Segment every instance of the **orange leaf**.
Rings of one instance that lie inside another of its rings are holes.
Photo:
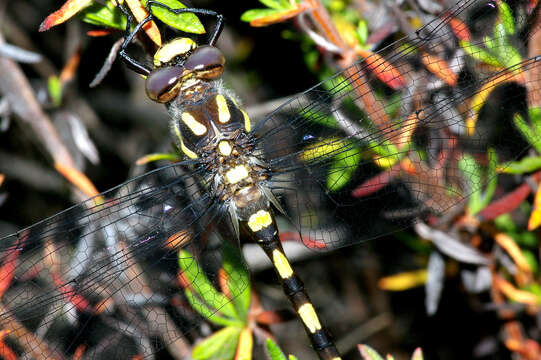
[[[165,243],[165,246],[170,249],[178,249],[183,246],[191,239],[190,236],[189,232],[186,230],[182,230],[170,236]]]
[[[511,257],[520,270],[527,273],[527,274],[531,274],[531,270],[529,265],[527,261],[522,252],[515,242],[511,237],[504,233],[497,233],[494,237],[495,241],[503,248],[504,248]]]
[[[93,197],[99,195],[99,193],[91,181],[82,173],[78,170],[68,165],[63,164],[58,162],[55,162],[54,166],[56,170],[75,186],[89,197]],[[103,203],[103,198],[100,197],[96,199],[96,203]]]
[[[471,38],[469,30],[465,23],[460,20],[461,19],[455,18],[450,18],[448,22],[448,24],[451,28],[458,40],[470,41]]]
[[[298,4],[295,8],[281,12],[279,12],[266,16],[255,19],[250,22],[250,25],[254,27],[261,27],[279,23],[294,17],[303,12],[304,12],[312,7],[308,4],[303,2],[303,3]]]
[[[114,29],[95,29],[97,30],[91,30],[86,32],[87,36],[94,37],[101,37],[109,35],[118,30]]]
[[[357,54],[364,58],[367,68],[376,75],[376,77],[386,84],[388,86],[394,90],[397,90],[405,86],[406,82],[399,71],[379,54],[366,50],[357,47],[355,50]]]
[[[228,298],[232,300],[233,296],[231,293],[228,285],[229,281],[229,276],[225,270],[226,269],[220,268],[218,272],[218,281],[220,288],[221,292]]]
[[[402,150],[406,145],[410,143],[410,140],[413,133],[414,132],[419,121],[420,115],[414,111],[406,120],[401,126],[399,130],[399,134],[396,142],[394,143],[398,146],[398,150]]]
[[[17,261],[19,253],[19,249],[14,247],[10,251],[6,257],[5,256],[4,262],[0,268],[0,299],[6,290],[10,287],[15,271],[17,265]]]
[[[66,21],[73,16],[90,4],[93,1],[89,0],[69,0],[64,3],[60,9],[56,11],[51,14],[40,24],[39,31],[42,32],[47,30],[54,26],[58,25]]]
[[[539,300],[536,295],[529,292],[518,289],[509,282],[505,280],[500,276],[494,273],[493,277],[494,285],[498,287],[501,292],[510,299],[514,301],[526,304],[537,305],[539,304]]]
[[[458,76],[449,66],[446,61],[428,53],[424,53],[421,57],[422,62],[431,73],[443,80],[450,86],[455,86],[458,80]]]
[[[18,357],[10,347],[2,340],[0,340],[0,356],[5,360],[16,360],[19,358]]]
[[[76,348],[76,349],[73,355],[73,360],[81,360],[83,357],[84,353],[86,349],[86,347],[83,343]]]
[[[78,49],[68,60],[61,72],[59,76],[59,79],[62,85],[71,80],[72,80],[79,65],[81,56],[80,49]]]
[[[5,179],[5,175],[4,174],[0,174],[0,186],[1,186]]]
[[[148,13],[139,0],[125,0],[133,15],[138,22],[143,21],[148,15]],[[148,36],[157,46],[161,46],[162,42],[161,41],[161,36],[158,28],[154,21],[149,21],[142,27]]]
[[[252,360],[253,339],[252,332],[249,327],[244,327],[240,334],[238,343],[234,360]]]

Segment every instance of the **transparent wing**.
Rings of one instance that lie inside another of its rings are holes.
[[[78,350],[84,349],[85,358],[133,358],[139,355],[149,359],[164,346],[178,358],[187,357],[190,349],[184,339],[184,333],[193,326],[198,317],[187,305],[183,290],[189,287],[193,292],[209,290],[193,288],[206,282],[194,280],[194,276],[182,278],[192,280],[191,284],[180,285],[179,248],[190,251],[182,253],[184,263],[192,261],[202,276],[212,277],[212,273],[203,270],[204,264],[210,264],[215,271],[219,268],[221,261],[213,251],[203,251],[208,247],[213,226],[221,221],[222,212],[218,205],[209,198],[198,178],[200,171],[190,172],[181,163],[160,168],[130,181],[15,234],[0,239],[2,304],[0,311],[0,328],[12,331],[17,341],[14,348],[32,358],[57,358],[70,357]],[[244,290],[249,284],[236,281],[237,288],[229,289],[231,296],[235,296]],[[218,315],[225,304],[214,301]]]
[[[526,139],[513,124],[515,114],[521,115],[527,123],[529,111],[538,105],[531,95],[540,90],[538,58],[527,59],[527,39],[536,29],[530,29],[530,19],[534,14],[527,2],[519,2],[514,9],[502,8],[502,2],[474,0],[459,3],[444,16],[430,23],[412,36],[406,37],[301,94],[279,108],[256,125],[259,146],[271,168],[270,185],[301,232],[306,245],[327,248],[338,247],[384,235],[410,224],[421,216],[461,210],[473,193],[484,199],[487,185],[495,176],[495,167],[499,160],[517,158],[537,139]],[[467,208],[471,214],[480,209]]]

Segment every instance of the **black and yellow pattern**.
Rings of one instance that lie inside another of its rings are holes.
[[[250,216],[246,224],[249,233],[254,240],[260,245],[272,262],[276,271],[279,276],[284,292],[287,296],[301,320],[315,351],[317,351],[321,359],[328,360],[337,360],[341,358],[332,340],[327,332],[322,326],[315,309],[305,289],[302,281],[295,273],[284,252],[279,238],[279,234],[272,210],[268,209],[259,209]]]

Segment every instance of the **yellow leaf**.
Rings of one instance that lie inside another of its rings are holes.
[[[236,352],[234,360],[252,360],[253,339],[252,332],[249,327],[244,327],[240,334]]]
[[[400,291],[407,290],[411,288],[423,285],[426,283],[427,275],[427,271],[428,270],[424,269],[419,270],[401,273],[394,275],[389,276],[382,278],[378,281],[378,286],[383,290],[396,291]]]
[[[531,231],[537,228],[541,223],[541,185],[537,190],[534,200],[532,213],[531,214],[528,223],[528,230]]]
[[[514,301],[526,304],[537,305],[539,304],[539,300],[535,294],[526,291],[520,290],[504,279],[498,275],[494,275],[493,280],[494,278],[494,285],[498,287],[505,296]]]
[[[525,272],[531,275],[531,270],[529,265],[521,250],[516,243],[511,237],[504,233],[497,233],[494,237],[495,241],[508,253],[520,270]]]

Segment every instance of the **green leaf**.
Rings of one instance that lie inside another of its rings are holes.
[[[541,107],[532,107],[528,109],[528,110],[530,121],[536,135],[537,134],[541,134]],[[536,144],[540,141],[535,141]]]
[[[209,308],[206,303],[202,300],[200,296],[196,296],[192,290],[188,289],[184,289],[184,292],[192,308],[208,320],[218,325],[225,326],[242,326],[242,322],[222,317],[219,312],[214,309]]]
[[[163,160],[173,161],[174,162],[182,160],[182,157],[179,157],[178,154],[174,153],[152,153],[154,154],[149,154],[142,157],[137,160],[136,164],[139,165],[147,164],[148,163]]]
[[[474,215],[482,209],[481,191],[477,191],[480,185],[482,180],[481,175],[481,168],[472,156],[466,153],[459,161],[458,165],[460,169],[467,179],[469,183],[469,188],[473,191],[469,198],[468,205],[469,214]]]
[[[519,233],[514,236],[513,237],[520,246],[523,246],[535,248],[538,247],[539,241],[536,234],[535,233],[526,231],[526,232]]]
[[[218,292],[210,282],[200,266],[192,255],[188,252],[184,250],[180,250],[178,254],[178,262],[180,267],[183,271],[183,274],[190,283],[192,288],[197,294],[209,307],[218,311],[226,316],[235,319],[237,318],[235,307],[225,295]]]
[[[503,65],[506,67],[512,67],[522,62],[522,57],[520,54],[517,49],[515,49],[512,45],[508,44],[507,44],[499,51],[499,56],[502,60]]]
[[[516,232],[517,228],[512,218],[508,213],[505,213],[501,215],[494,219],[494,221],[499,230],[503,232]]]
[[[175,14],[168,10],[159,6],[152,6],[152,12],[157,18],[169,26],[178,30],[189,33],[198,34],[205,34],[205,29],[197,16],[193,13],[186,12],[186,13]],[[177,0],[160,0],[161,3],[172,9],[177,9],[186,8],[186,6]],[[142,0],[142,4],[146,7],[148,0]]]
[[[498,48],[502,49],[506,47],[507,43],[506,39],[505,30],[504,26],[500,23],[496,23],[494,27],[493,41],[495,42],[495,48],[496,52]]]
[[[228,276],[227,285],[230,292],[233,296],[233,303],[235,306],[239,320],[246,321],[247,315],[249,310],[251,293],[250,290],[250,277],[243,262],[238,249],[233,247],[229,242],[225,242],[223,249],[223,268]]]
[[[48,92],[54,106],[57,107],[61,105],[62,99],[62,86],[58,77],[53,75],[48,78]]]
[[[363,46],[366,42],[368,37],[368,27],[367,22],[363,19],[361,19],[358,23],[356,31],[356,34],[358,38],[359,43]]]
[[[488,181],[487,187],[484,191],[482,198],[482,208],[486,207],[492,200],[492,198],[496,190],[498,182],[497,171],[496,172],[498,162],[498,158],[496,152],[493,148],[488,148],[488,166],[486,174],[486,177]]]
[[[383,358],[372,348],[367,345],[363,344],[362,345],[358,345],[359,350],[361,354],[363,360],[383,360]]]
[[[205,339],[194,347],[192,351],[192,358],[195,360],[230,360],[234,357],[240,334],[242,327],[229,326],[218,331]]]
[[[251,9],[245,12],[241,15],[241,20],[246,22],[250,22],[257,19],[272,15],[280,12],[284,10],[267,9]]]
[[[271,360],[287,360],[286,356],[285,355],[278,346],[272,339],[268,338],[266,340],[266,348],[269,356]]]
[[[513,118],[514,125],[518,128],[520,132],[528,142],[531,145],[535,147],[537,152],[541,154],[541,143],[538,138],[538,131],[537,129],[539,121],[537,117],[533,117],[531,116],[533,128],[529,126],[522,116],[517,113]],[[531,115],[536,115],[531,112],[530,110]]]
[[[485,46],[491,51],[495,51],[496,49],[496,44],[494,40],[488,36],[485,36],[484,41]]]
[[[357,169],[361,159],[361,156],[359,148],[352,146],[347,150],[338,154],[334,157],[327,175],[327,189],[334,192],[339,190],[347,184],[350,180]]]
[[[539,266],[536,255],[530,251],[525,249],[521,249],[522,253],[534,275],[538,273],[539,269]]]
[[[90,24],[99,26],[103,26],[121,30],[125,30],[127,21],[125,16],[121,12],[120,10],[115,7],[109,2],[105,6],[94,2],[79,13],[83,21]]]
[[[465,40],[461,40],[459,43],[462,49],[471,57],[475,60],[490,65],[498,67],[502,66],[498,58],[494,56],[488,52],[476,46]]]
[[[510,8],[508,4],[503,1],[498,1],[497,4],[499,12],[501,22],[505,30],[505,34],[510,35],[514,35],[515,31],[515,22]]]
[[[498,172],[508,174],[521,174],[530,173],[535,171],[541,168],[541,157],[537,156],[538,157],[527,157],[515,162],[508,162],[501,164],[498,168]]]
[[[282,10],[288,10],[293,8],[293,6],[286,0],[259,0],[261,3],[271,9]]]

